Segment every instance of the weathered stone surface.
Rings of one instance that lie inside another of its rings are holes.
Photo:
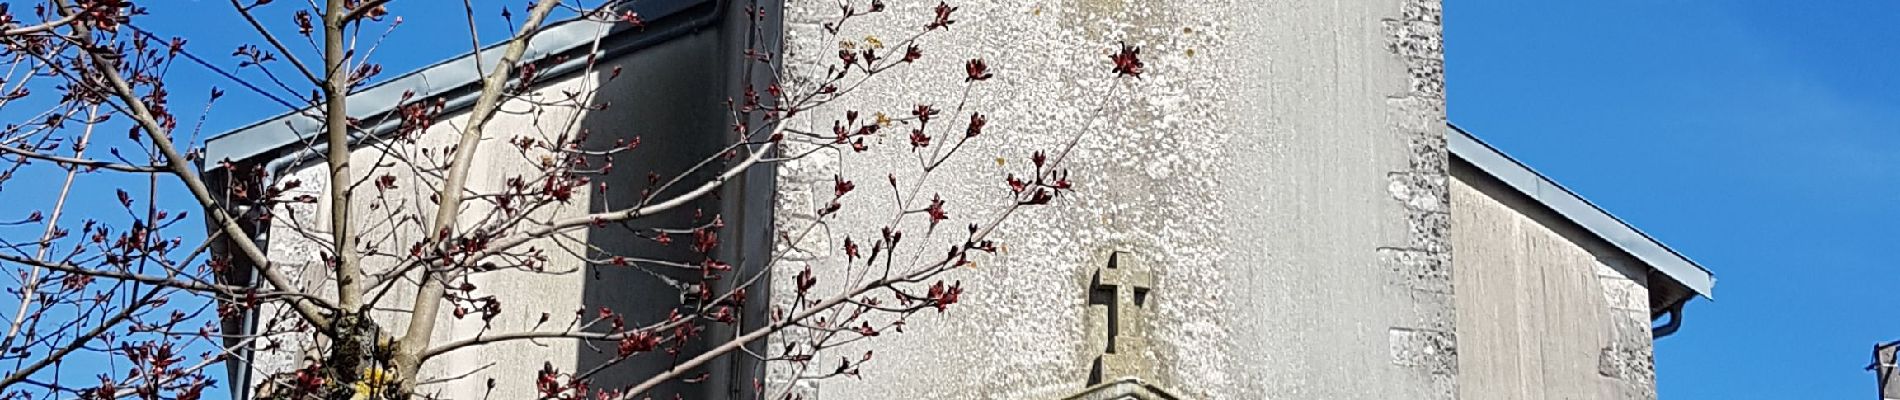
[[[1421,367],[1392,352],[1454,351],[1444,340],[1394,341],[1394,329],[1454,338],[1444,170],[1442,68],[1436,0],[1250,2],[1222,0],[1191,2],[1107,0],[971,0],[955,2],[959,22],[946,34],[927,40],[921,67],[865,86],[855,97],[789,122],[799,128],[827,128],[846,111],[901,113],[911,104],[952,102],[962,89],[961,60],[983,57],[997,76],[974,90],[969,106],[990,116],[990,132],[926,188],[981,220],[991,214],[1003,176],[1033,151],[1053,148],[1079,129],[1092,132],[1065,164],[1081,188],[1055,205],[1019,213],[999,234],[1008,251],[950,275],[970,291],[943,316],[910,319],[905,331],[841,353],[875,349],[878,361],[858,380],[819,381],[816,392],[831,399],[914,398],[1052,398],[1081,389],[1099,352],[1087,328],[1094,319],[1084,288],[1109,251],[1123,250],[1149,261],[1156,279],[1145,319],[1157,381],[1194,398],[1450,398],[1456,364],[1435,361]],[[834,175],[874,182],[893,170],[907,183],[906,158],[820,155],[781,166],[780,230],[807,224]],[[839,10],[832,1],[794,0],[788,3],[788,65],[820,65],[838,50],[820,26]],[[836,270],[843,237],[873,237],[887,219],[845,217],[794,243],[801,260],[780,271]],[[902,37],[921,25],[936,2],[890,2],[892,13],[848,25],[841,38]],[[1106,56],[1120,41],[1140,47],[1149,70],[1137,81],[1116,83]],[[888,199],[872,198],[846,207],[889,208]],[[809,80],[823,67],[793,67],[791,75]]]

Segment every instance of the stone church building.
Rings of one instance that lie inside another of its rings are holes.
[[[705,383],[663,386],[667,398],[752,398],[753,383],[822,399],[1655,399],[1654,345],[1681,327],[1686,303],[1712,295],[1713,274],[1652,238],[1448,121],[1439,1],[1435,0],[1264,1],[962,0],[954,27],[931,39],[928,58],[940,61],[985,57],[997,76],[970,99],[996,124],[995,137],[972,143],[975,157],[935,181],[951,204],[986,204],[1002,174],[995,159],[1025,160],[1029,149],[1052,148],[1094,118],[1097,89],[1111,83],[1106,54],[1118,41],[1140,46],[1148,68],[1102,131],[1088,136],[1065,163],[1080,185],[1055,203],[1014,216],[999,238],[1009,249],[980,265],[951,273],[970,291],[949,312],[915,317],[906,332],[866,342],[841,354],[875,351],[878,360],[861,377],[778,386],[788,371],[737,361],[717,365]],[[692,163],[728,141],[726,100],[743,90],[748,3],[737,0],[640,0],[632,7],[648,22],[642,30],[583,21],[555,24],[535,40],[530,58],[597,52],[605,66],[588,72],[572,62],[544,70],[543,94],[597,87],[612,111],[580,115],[580,125],[602,133],[637,125],[651,147],[630,171]],[[741,269],[757,269],[775,249],[793,252],[774,277],[844,263],[828,232],[790,243],[774,228],[806,223],[831,195],[834,176],[873,175],[909,158],[842,159],[821,153],[738,176],[704,205],[728,220],[725,248]],[[467,382],[427,388],[446,398],[532,399],[532,375],[545,364],[582,365],[605,358],[584,346],[519,343],[451,355],[423,371],[445,377],[485,364]],[[206,158],[259,166],[306,183],[298,189],[322,194],[327,184],[321,153],[302,148],[321,120],[289,113],[209,139]],[[482,283],[509,302],[559,310],[665,301],[672,296],[639,272],[598,271]],[[447,103],[450,117],[424,135],[447,136],[477,84],[471,58],[465,55],[395,78],[353,95],[351,115],[365,121],[394,111],[406,92]],[[823,25],[838,15],[837,0],[757,0],[772,16],[767,32],[782,35],[785,76],[819,77],[840,46]],[[961,64],[913,71],[786,123],[821,132],[845,109],[876,109],[959,93],[964,75]],[[325,224],[325,205],[316,203],[289,220],[255,226],[273,259],[288,268],[320,266],[315,245],[294,229]],[[896,13],[854,25],[843,37],[916,30],[937,1],[885,0]],[[282,371],[296,361],[289,351],[258,349],[230,376],[240,399],[259,371]],[[848,215],[829,224],[829,232],[876,232],[883,219]],[[503,113],[490,132],[526,129],[548,115]],[[472,180],[497,182],[520,167],[500,161],[475,166]],[[449,320],[437,335],[446,340],[481,335],[481,323]],[[772,279],[758,302],[789,302],[791,279]],[[269,311],[226,322],[226,330],[248,331],[269,323]],[[653,364],[602,378],[615,385],[664,367]],[[478,157],[516,159],[499,135]],[[584,240],[608,248],[635,249],[627,240],[602,235]],[[494,324],[531,325],[533,315],[503,315]],[[358,150],[357,163],[375,163],[370,152]]]

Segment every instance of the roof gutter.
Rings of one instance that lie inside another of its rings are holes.
[[[1683,321],[1683,309],[1687,302],[1686,300],[1671,305],[1665,312],[1669,317],[1669,321],[1662,325],[1652,327],[1652,340],[1655,340],[1672,335],[1678,331],[1682,325]]]

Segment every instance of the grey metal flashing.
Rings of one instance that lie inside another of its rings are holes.
[[[481,78],[476,70],[477,53],[471,52],[404,74],[349,95],[348,116],[359,121],[375,121],[404,105],[405,94],[409,94],[408,102],[442,99],[449,103],[449,112],[464,107],[470,103]],[[213,136],[206,140],[206,170],[221,168],[223,160],[242,161],[262,156],[283,156],[283,150],[311,140],[323,123],[314,107],[287,113]],[[547,26],[531,40],[522,60],[538,60],[549,56],[582,50],[600,41],[602,56],[634,50],[668,39],[686,30],[695,30],[705,25],[718,13],[714,11],[705,13],[704,18],[670,27],[654,37],[624,38],[626,33],[647,33],[625,24],[573,19]],[[638,0],[625,7],[641,16],[649,26],[674,25],[671,21],[700,6],[725,0]],[[544,69],[541,76],[550,77],[575,71],[584,66],[586,57],[576,57],[568,62]],[[498,43],[478,52],[484,68],[492,68],[505,49]],[[371,137],[400,123],[392,118],[362,129]]]
[[[1557,213],[1679,283],[1684,287],[1705,298],[1712,299],[1715,278],[1710,271],[1564,187],[1454,125],[1449,125],[1448,144],[1450,153],[1542,205]]]

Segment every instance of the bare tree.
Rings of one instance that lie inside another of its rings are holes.
[[[991,122],[967,100],[993,77],[984,59],[932,60],[919,40],[957,24],[956,7],[940,3],[910,29],[847,42],[821,79],[797,82],[780,72],[762,8],[745,8],[755,30],[745,67],[762,77],[727,104],[728,142],[684,170],[650,171],[638,195],[574,207],[575,195],[604,193],[616,159],[640,154],[642,141],[667,140],[664,132],[604,140],[579,127],[583,112],[608,109],[596,85],[550,94],[538,69],[580,57],[586,73],[616,79],[593,51],[531,59],[528,44],[556,17],[635,26],[644,22],[618,2],[534,1],[525,8],[503,8],[501,19],[515,25],[496,59],[477,59],[478,91],[473,104],[449,116],[440,98],[410,96],[373,122],[349,117],[351,95],[378,77],[375,46],[401,23],[393,8],[423,4],[382,0],[229,0],[232,8],[257,37],[225,62],[208,62],[185,43],[138,27],[149,10],[125,0],[51,0],[0,4],[0,54],[7,66],[0,83],[0,199],[0,258],[14,302],[0,305],[0,398],[196,399],[214,385],[208,367],[246,368],[241,351],[294,343],[315,356],[292,370],[262,371],[255,393],[273,398],[428,398],[418,386],[458,377],[424,375],[424,366],[441,356],[505,342],[566,340],[597,344],[613,356],[601,364],[566,372],[549,365],[536,380],[542,398],[642,398],[660,383],[699,380],[709,362],[734,357],[791,365],[798,380],[854,375],[873,355],[821,356],[829,350],[901,327],[906,317],[956,304],[964,288],[947,274],[995,250],[998,225],[1020,208],[1049,204],[1072,186],[1061,161],[1090,128],[1076,127],[1064,146],[1040,152],[997,186],[994,204],[950,204],[927,190],[930,178],[983,134]],[[738,175],[821,152],[849,157],[872,151],[914,155],[915,166],[872,177],[836,176],[832,197],[809,226],[777,227],[793,243],[845,212],[889,217],[884,229],[830,243],[851,261],[844,271],[804,271],[794,276],[793,305],[765,311],[766,321],[738,326],[748,289],[774,269],[739,271],[720,256],[723,216],[696,208]],[[178,61],[217,71],[235,88],[286,102],[286,111],[323,122],[299,151],[323,162],[325,182],[304,182],[256,165],[203,159],[201,124],[223,92],[215,88],[194,121],[171,102],[168,72]],[[502,301],[470,280],[477,276],[567,274],[610,267],[648,271],[685,293],[663,321],[629,324],[622,310],[541,309]],[[945,107],[912,103],[838,114],[830,132],[807,132],[779,123],[855,93],[891,71],[908,68],[957,68],[966,71],[961,98],[941,99]],[[315,274],[269,257],[252,228],[261,220],[295,225],[295,211],[324,206],[328,224],[290,227],[299,237],[320,245],[323,263]],[[531,327],[489,326],[478,336],[439,341],[437,315],[488,320],[507,313],[540,317]],[[592,376],[614,364],[644,357],[668,357],[672,367],[625,387],[597,387]],[[659,254],[619,254],[575,238],[588,229],[623,229],[628,238],[678,250]],[[850,0],[825,28],[833,36],[866,18],[890,18],[882,0]],[[1102,73],[1138,78],[1142,68],[1137,50],[1123,46]],[[281,316],[244,333],[222,330],[218,321],[248,312]],[[116,207],[74,207],[86,184],[112,189]],[[526,166],[510,176],[478,176],[472,167],[490,162]],[[477,55],[476,5],[464,0],[458,7]],[[529,116],[529,129],[492,123],[509,113]],[[657,227],[631,223],[663,216],[691,223]],[[953,217],[980,207],[993,207],[983,220]],[[762,349],[764,337],[789,337],[784,348]],[[714,326],[734,327],[729,336],[702,338]],[[882,208],[856,204],[864,196],[879,196]],[[705,349],[685,350],[690,340],[711,340]],[[101,150],[101,137],[128,132]],[[1102,89],[1105,103],[1123,83]],[[189,201],[160,197],[183,192]],[[201,237],[188,227],[209,226]]]

